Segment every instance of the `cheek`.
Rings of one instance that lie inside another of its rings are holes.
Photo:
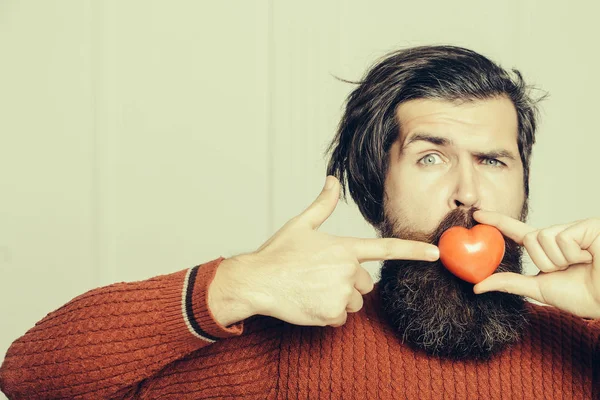
[[[506,196],[507,199],[505,203],[506,210],[506,214],[511,216],[516,219],[519,219],[520,217],[525,197],[524,193],[524,189],[522,185],[514,188],[512,192],[512,196]]]
[[[520,217],[524,201],[524,191],[522,178],[512,177],[512,179],[508,179],[501,184],[491,182],[486,187],[485,191],[482,192],[482,200],[481,204],[482,208],[497,211],[501,213],[517,219]]]
[[[448,212],[446,199],[449,191],[438,181],[429,180],[422,177],[416,180],[415,176],[408,173],[402,175],[402,171],[396,171],[396,174],[388,180],[386,190],[388,197],[386,203],[386,208],[388,215],[393,215],[402,226],[421,232],[429,232],[437,227],[438,223]]]

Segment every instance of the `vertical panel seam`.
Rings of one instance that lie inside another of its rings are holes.
[[[267,110],[267,180],[267,200],[266,204],[267,208],[266,212],[267,218],[267,236],[269,236],[275,231],[274,222],[274,152],[274,114],[273,109],[274,101],[275,79],[275,58],[274,49],[275,45],[274,40],[274,0],[268,0],[268,17],[267,40]]]

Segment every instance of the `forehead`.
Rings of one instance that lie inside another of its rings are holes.
[[[464,143],[468,141],[474,144],[488,145],[493,144],[516,148],[517,144],[518,124],[517,112],[511,100],[504,96],[481,100],[459,101],[461,102],[432,99],[421,99],[411,100],[400,104],[396,111],[396,116],[400,126],[400,142],[404,143],[408,137],[416,133],[434,134],[447,137],[457,143]]]

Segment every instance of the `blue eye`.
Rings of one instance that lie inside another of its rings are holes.
[[[496,159],[490,158],[486,158],[482,160],[485,161],[490,161],[487,163],[484,162],[484,164],[489,165],[495,167],[501,167],[505,165],[505,164],[500,161]]]
[[[436,158],[434,157],[440,158],[440,162],[441,160],[441,159],[438,154],[433,153],[429,153],[431,154],[428,154],[419,160],[418,163],[424,165],[433,165],[437,164],[435,162]]]

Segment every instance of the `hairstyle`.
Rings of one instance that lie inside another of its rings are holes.
[[[467,101],[487,99],[504,95],[512,101],[516,109],[518,120],[518,147],[524,171],[525,204],[529,196],[529,170],[532,147],[535,141],[536,121],[538,114],[537,104],[546,96],[534,100],[530,94],[533,88],[526,85],[520,72],[515,69],[510,73],[486,57],[468,49],[452,46],[421,46],[393,52],[376,62],[360,82],[350,82],[358,85],[347,98],[344,111],[335,137],[328,147],[326,153],[331,153],[327,168],[327,174],[336,176],[342,184],[342,198],[346,201],[347,189],[367,221],[377,227],[384,219],[383,201],[385,178],[389,164],[388,151],[400,132],[395,110],[401,103],[415,99],[438,99],[450,101]]]

